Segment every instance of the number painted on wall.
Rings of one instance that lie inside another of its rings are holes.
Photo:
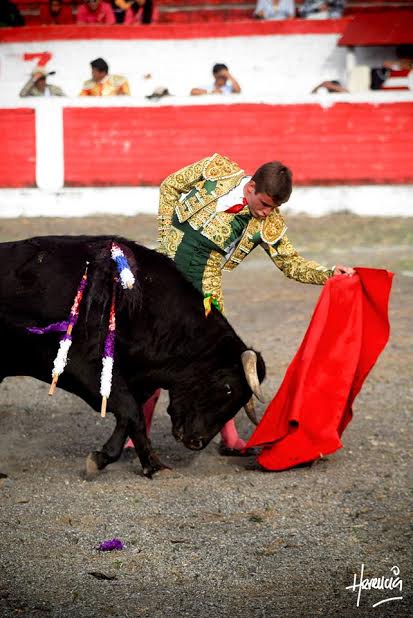
[[[49,52],[41,52],[37,53],[24,53],[23,56],[23,60],[26,61],[30,61],[37,60],[37,62],[35,66],[40,68],[45,67],[47,63],[51,60],[52,56],[53,55]]]

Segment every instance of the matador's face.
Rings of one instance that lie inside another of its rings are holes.
[[[247,201],[248,206],[252,216],[257,219],[262,220],[268,216],[277,205],[275,204],[270,196],[264,193],[255,193],[255,182],[251,180],[244,186],[244,195]]]

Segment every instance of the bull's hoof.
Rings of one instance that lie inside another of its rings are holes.
[[[149,466],[145,466],[143,469],[143,475],[147,478],[151,479],[155,478],[159,478],[169,474],[173,471],[171,468],[159,462],[157,464]]]
[[[97,461],[95,453],[90,453],[87,457],[85,463],[85,476],[86,480],[90,481],[96,478],[99,474],[99,470]]]
[[[255,448],[249,448],[241,450],[228,447],[222,441],[218,447],[218,451],[219,455],[229,457],[249,457],[258,455],[259,450]]]
[[[166,466],[163,468],[155,471],[152,477],[152,479],[175,478],[179,476],[179,475],[173,468],[167,467]]]

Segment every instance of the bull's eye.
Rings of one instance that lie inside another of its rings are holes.
[[[225,384],[225,389],[226,395],[230,396],[232,394],[232,390],[229,384]]]

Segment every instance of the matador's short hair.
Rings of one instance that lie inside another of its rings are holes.
[[[272,198],[273,202],[278,205],[287,202],[292,192],[292,174],[291,170],[279,161],[273,161],[264,164],[258,168],[250,180],[255,181],[255,193],[264,193]]]

